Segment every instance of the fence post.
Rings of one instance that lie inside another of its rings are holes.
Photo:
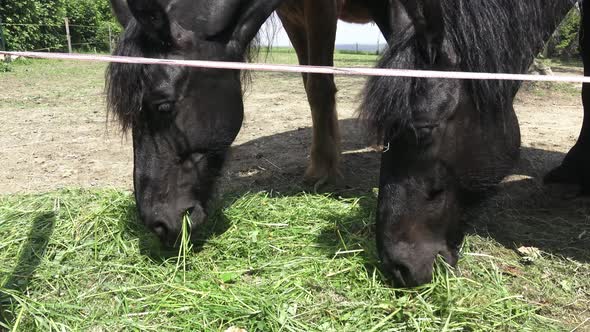
[[[380,53],[380,40],[379,35],[377,41],[377,46],[376,55],[379,55]]]
[[[65,17],[65,24],[66,34],[68,46],[68,52],[71,53],[72,53],[72,48],[70,32],[69,25],[69,21],[67,17]]]
[[[0,49],[1,51],[5,51],[5,46],[6,48],[5,42],[5,38],[3,32],[2,20],[0,17]]]

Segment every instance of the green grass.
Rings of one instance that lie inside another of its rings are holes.
[[[0,80],[2,84],[0,96],[0,109],[14,109],[27,112],[44,107],[61,107],[74,103],[79,107],[73,107],[73,113],[79,113],[82,108],[79,104],[84,104],[91,100],[97,100],[99,104],[103,102],[102,93],[104,82],[104,72],[107,66],[102,63],[92,63],[37,59],[33,60],[19,59],[9,64],[10,71],[4,72],[0,71]]]
[[[335,66],[346,67],[374,67],[377,60],[378,60],[378,56],[374,54],[362,53],[358,53],[350,54],[350,52],[343,52],[337,51],[334,55],[334,62]],[[265,48],[261,49],[257,59],[255,59],[255,62],[264,62],[286,64],[298,64],[297,56],[293,48],[276,47],[269,50]]]
[[[40,195],[19,195],[0,198],[0,296],[2,327],[16,331],[106,331],[129,330],[156,331],[222,331],[234,325],[252,331],[564,331],[574,327],[575,323],[556,319],[563,311],[548,304],[554,301],[588,300],[589,265],[557,257],[543,255],[531,265],[522,265],[517,255],[490,239],[474,235],[467,237],[458,270],[454,271],[440,264],[432,284],[414,290],[392,289],[380,274],[374,246],[373,220],[376,201],[372,195],[348,199],[319,195],[276,196],[268,193],[248,194],[223,199],[215,209],[207,229],[196,234],[202,240],[193,251],[182,245],[181,255],[159,248],[157,240],[137,223],[132,195],[118,190],[64,190]],[[538,302],[537,294],[542,294],[546,302]],[[552,279],[561,282],[547,284]]]

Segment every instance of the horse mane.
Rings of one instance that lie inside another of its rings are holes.
[[[107,117],[112,114],[118,121],[123,132],[126,132],[132,125],[136,117],[140,112],[142,107],[143,89],[142,79],[144,65],[139,64],[121,63],[110,63],[107,68],[106,74],[105,87],[107,99]],[[131,20],[122,35],[120,40],[115,49],[114,55],[132,57],[142,57],[143,53],[137,40],[142,37],[138,24],[135,20]]]
[[[574,5],[571,0],[441,0],[442,14],[445,27],[444,41],[440,51],[444,53],[448,49],[459,57],[458,68],[452,69],[468,72],[517,73],[526,72],[533,60],[563,18]],[[373,77],[368,80],[360,110],[361,119],[366,120],[371,132],[378,138],[386,134],[395,136],[401,130],[412,126],[412,100],[425,86],[429,79],[390,77]],[[465,83],[478,112],[502,112],[510,109],[513,99],[521,85],[520,81],[472,80]],[[379,62],[377,67],[384,68],[417,69],[437,69],[420,56],[418,39],[414,27],[411,26],[392,35],[391,44]]]
[[[122,63],[110,63],[107,68],[106,73],[105,88],[107,103],[107,121],[112,114],[120,125],[123,132],[127,132],[131,127],[142,109],[143,89],[142,79],[146,78],[145,68],[149,65]],[[146,56],[142,50],[142,43],[147,43],[152,49],[159,47],[152,42],[147,40],[140,28],[135,19],[132,19],[127,26],[122,36],[113,53],[115,56],[138,57]],[[253,41],[248,45],[244,53],[244,60],[250,62],[254,59],[259,51],[258,42],[258,37],[255,37]],[[242,83],[242,94],[246,91],[251,81],[250,75],[249,71],[242,71],[240,76]]]

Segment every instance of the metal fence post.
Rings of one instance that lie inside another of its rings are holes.
[[[68,46],[68,52],[71,53],[72,53],[72,48],[70,32],[69,25],[69,21],[67,17],[65,17],[65,24],[66,34]]]

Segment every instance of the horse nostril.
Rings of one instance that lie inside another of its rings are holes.
[[[396,261],[387,256],[382,256],[382,263],[385,270],[387,276],[391,278],[394,286],[402,288],[405,287],[411,287],[413,286],[411,274],[409,267]]]
[[[391,268],[395,271],[394,274],[396,278],[395,282],[399,283],[399,286],[404,287],[412,287],[413,285],[409,268],[407,266],[400,264],[394,264]]]
[[[419,144],[422,145],[429,145],[433,143],[434,141],[434,130],[439,126],[434,124],[431,124],[427,125],[419,126],[415,127],[416,138]]]
[[[207,214],[204,210],[202,206],[200,204],[196,204],[195,206],[188,209],[187,212],[189,215],[193,226],[201,225],[205,222],[207,218]]]
[[[185,213],[185,215],[189,215],[190,216],[193,212],[195,209],[196,208],[192,207],[188,209],[187,209]]]
[[[433,201],[442,196],[442,195],[445,191],[445,190],[441,188],[439,189],[431,189],[427,194],[426,200],[429,201]]]
[[[152,228],[155,234],[159,236],[162,239],[166,238],[168,234],[168,228],[165,224],[164,222],[158,221],[153,224]]]
[[[458,250],[451,248],[452,249],[448,249],[441,251],[440,251],[438,255],[442,257],[447,264],[454,267],[457,263],[458,259]]]

